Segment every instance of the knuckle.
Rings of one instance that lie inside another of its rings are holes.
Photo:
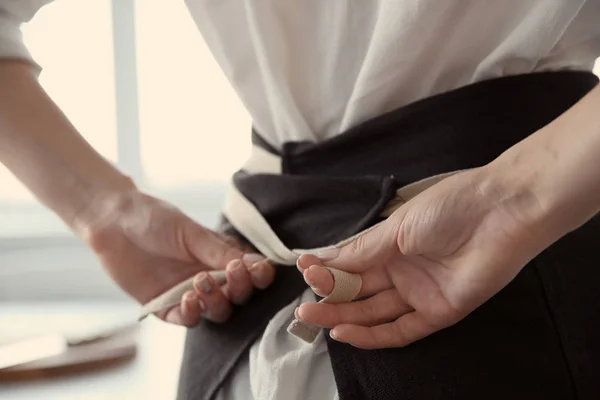
[[[224,234],[220,234],[220,235],[225,243],[231,246],[241,250],[247,250],[248,246],[244,245],[238,238],[233,236]]]
[[[273,265],[266,260],[259,263],[254,269],[251,274],[252,285],[259,289],[264,289],[270,285],[273,281],[275,276],[275,270]]]
[[[353,313],[351,314],[355,319],[360,318],[361,322],[370,323],[376,319],[376,315],[377,311],[374,306],[372,301],[366,300],[356,304],[360,304],[359,313]]]
[[[234,247],[238,249],[243,250],[245,246],[242,243],[238,237],[216,231],[211,231],[212,234],[226,244],[230,246]]]
[[[200,240],[197,235],[196,239],[188,239],[188,247],[194,246],[200,250],[197,254],[200,261],[214,267],[224,267],[230,260],[241,258],[242,254],[241,250],[231,245],[219,240],[210,240],[210,237],[205,233]]]
[[[225,264],[231,260],[241,258],[242,252],[238,249],[230,245],[224,244],[218,244],[211,247],[210,251],[211,255],[211,258],[215,264]]]
[[[359,256],[365,250],[367,246],[366,239],[366,235],[361,235],[347,245],[346,250],[347,252],[349,257]]]
[[[232,242],[228,240],[226,236],[207,229],[185,215],[181,214],[181,219],[178,221],[177,226],[182,240],[188,249],[201,249],[201,252],[212,257],[218,257],[225,254],[230,249],[234,247]]]

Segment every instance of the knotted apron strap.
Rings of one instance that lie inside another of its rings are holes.
[[[280,240],[254,205],[239,192],[232,183],[229,188],[227,199],[223,212],[225,216],[235,229],[252,243],[258,251],[275,264],[286,265],[295,265],[296,261],[301,254],[316,254],[325,248],[289,250]],[[338,303],[352,301],[361,289],[361,279],[359,275],[353,274],[338,270],[329,269],[334,277],[334,287],[330,295],[324,298],[322,302]],[[139,319],[143,319],[149,314],[169,308],[180,303],[183,295],[186,291],[193,290],[193,278],[190,278],[143,305]],[[294,320],[288,329],[290,333],[312,344],[321,328],[300,321]],[[226,282],[224,269],[208,273],[221,285]]]
[[[282,242],[256,207],[230,182],[223,213],[232,226],[242,235],[263,255],[275,264],[294,266],[299,256],[303,254],[316,254],[328,248],[338,248],[343,246],[376,227],[375,225],[332,246],[309,249],[290,249]],[[360,275],[331,268],[327,268],[331,273],[334,279],[334,287],[331,293],[320,302],[328,303],[341,303],[353,301],[360,291],[362,283]],[[180,304],[182,296],[186,291],[193,290],[193,278],[189,278],[170,289],[142,306],[139,319],[144,319],[148,315]],[[403,204],[424,190],[456,172],[451,172],[422,180],[400,188],[384,210],[382,216],[386,218]],[[281,174],[281,158],[255,146],[249,159],[242,169],[249,173],[262,173]],[[294,320],[288,328],[288,332],[307,342],[312,343],[320,331],[319,327],[300,321]],[[214,270],[209,273],[220,286],[226,282],[225,270]]]

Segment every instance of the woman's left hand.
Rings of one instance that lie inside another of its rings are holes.
[[[318,295],[326,296],[333,288],[333,277],[321,265],[361,274],[363,285],[358,297],[367,299],[342,304],[306,303],[297,308],[296,316],[301,320],[332,329],[330,335],[336,340],[367,349],[404,346],[458,322],[506,286],[530,260],[550,244],[551,240],[537,222],[544,215],[544,211],[535,195],[526,188],[520,191],[497,183],[489,168],[483,167],[454,175],[433,186],[404,205],[379,226],[337,251],[317,257],[310,255],[301,256],[297,264],[308,283]]]

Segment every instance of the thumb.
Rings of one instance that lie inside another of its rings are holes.
[[[358,273],[366,270],[377,265],[382,265],[397,252],[396,238],[398,230],[391,219],[384,221],[340,247],[326,249],[316,255],[324,265],[334,268],[349,272]]]
[[[238,259],[242,259],[244,252],[239,248],[226,241],[214,232],[203,227],[193,221],[189,220],[185,225],[184,230],[184,242],[188,253],[195,259],[205,265],[215,269],[224,269],[231,260]]]

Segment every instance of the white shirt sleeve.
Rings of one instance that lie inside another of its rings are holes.
[[[24,59],[36,65],[24,43],[20,27],[22,23],[30,21],[41,7],[51,2],[53,0],[0,0],[0,59],[7,58]]]

